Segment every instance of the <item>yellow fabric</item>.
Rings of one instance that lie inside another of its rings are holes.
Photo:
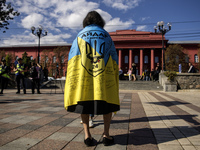
[[[23,71],[24,70],[24,66],[22,64],[20,68],[19,64],[17,64],[17,69],[19,70],[14,73],[16,74],[20,72],[18,71]],[[24,75],[24,72],[21,72],[22,75]]]
[[[2,74],[2,76],[9,79],[10,78],[8,74],[7,73],[3,73],[5,74]],[[4,72],[6,70],[2,68],[2,66],[0,66],[0,73]]]
[[[106,67],[103,58],[99,60],[99,66],[91,65],[90,61],[92,60],[90,59],[89,59],[85,53],[86,53],[86,42],[80,38],[78,38],[78,44],[80,48],[81,55],[77,55],[72,58],[68,61],[68,66],[66,79],[64,99],[64,105],[67,110],[68,105],[69,106],[74,105],[81,101],[103,100],[109,103],[119,105],[119,89],[118,84],[119,86],[118,79],[119,78],[118,71],[119,73],[118,68],[117,62],[113,60],[111,56],[110,56],[106,65]],[[92,48],[93,53],[92,51],[91,55],[94,55],[94,49]],[[96,56],[100,56],[96,51]],[[95,62],[96,57],[93,57]],[[91,74],[92,71],[92,76]]]

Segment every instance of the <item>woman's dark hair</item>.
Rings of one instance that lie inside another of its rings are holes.
[[[90,11],[84,19],[83,22],[83,26],[84,28],[89,25],[94,24],[101,26],[103,28],[105,24],[105,21],[104,20],[98,12],[94,11]]]

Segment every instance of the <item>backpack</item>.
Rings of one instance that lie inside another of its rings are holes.
[[[36,69],[36,67],[32,67],[30,71],[30,76],[33,78],[37,78],[38,77],[38,73]]]

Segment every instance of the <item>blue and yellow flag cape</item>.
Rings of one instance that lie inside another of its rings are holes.
[[[77,37],[74,41],[70,50],[68,60],[68,64],[66,80],[64,98],[64,105],[66,109],[70,111],[69,107],[71,106],[76,107],[78,103],[84,104],[84,102],[90,102],[95,101],[100,102],[104,102],[103,107],[107,104],[111,112],[119,110],[119,90],[118,62],[118,58],[116,50],[113,42],[109,34],[102,28],[96,25],[91,25],[86,27],[79,33]],[[100,109],[105,109],[103,108],[97,108]]]

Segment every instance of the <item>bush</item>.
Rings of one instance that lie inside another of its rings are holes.
[[[168,71],[164,72],[164,75],[167,76],[169,81],[174,81],[174,80],[177,75],[178,74],[174,71]]]

